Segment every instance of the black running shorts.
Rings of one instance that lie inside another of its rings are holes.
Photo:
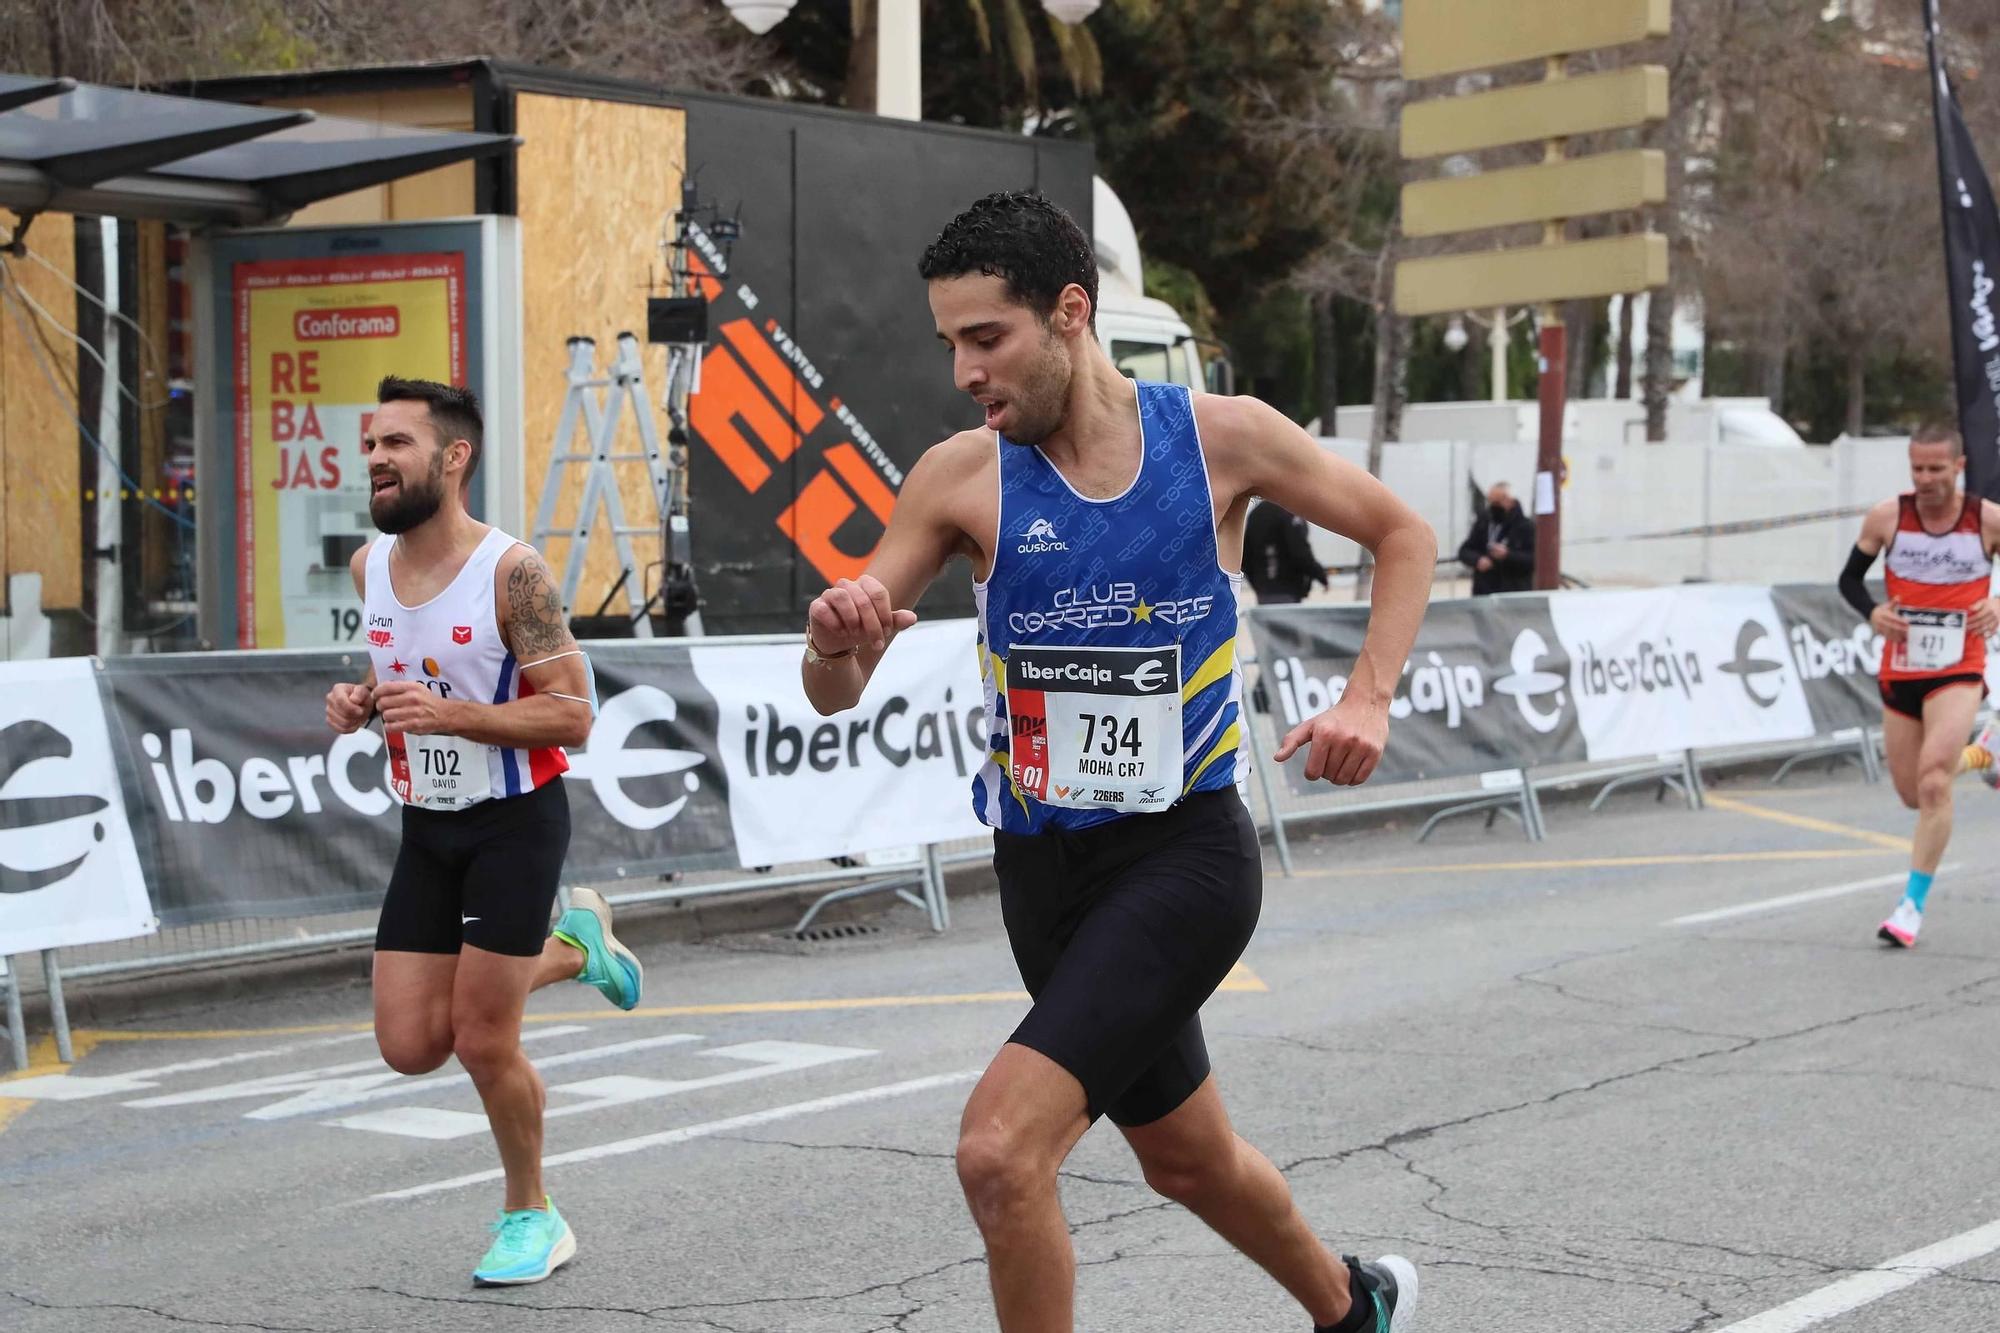
[[[1931,694],[1948,687],[1966,685],[1979,686],[1983,700],[1987,692],[1984,677],[1974,672],[1944,676],[1877,681],[1884,708],[1917,720],[1922,720],[1924,702]]]
[[[504,955],[531,957],[543,951],[570,836],[569,807],[561,778],[522,796],[484,801],[464,810],[428,810],[405,805],[402,812],[403,837],[381,913],[375,947],[379,951],[457,954],[465,944]]]
[[[1251,937],[1261,906],[1261,856],[1255,823],[1234,789],[1196,793],[1164,813],[1130,816],[1083,830],[1026,835],[995,832],[995,861],[1005,925],[1024,982],[1036,1003],[1009,1040],[1048,1056],[1083,1084],[1091,1117],[1107,1114],[1120,1126],[1146,1125],[1174,1111],[1203,1083],[1210,1067],[1197,1013],[1239,958]]]

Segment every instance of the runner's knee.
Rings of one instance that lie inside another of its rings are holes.
[[[1045,1163],[1045,1155],[1022,1134],[997,1127],[981,1127],[964,1129],[957,1146],[956,1163],[960,1183],[975,1220],[982,1230],[1004,1223],[1011,1212],[1034,1194],[1053,1185],[1054,1169]]]
[[[453,1053],[453,1045],[449,1031],[440,1035],[419,1029],[391,1030],[377,1028],[378,1047],[385,1063],[396,1072],[407,1075],[417,1075],[429,1073],[441,1067]]]
[[[518,1034],[510,1025],[494,1025],[474,1023],[461,1027],[454,1035],[453,1052],[476,1082],[499,1073],[517,1058],[520,1050]]]
[[[1235,1171],[1234,1139],[1227,1146],[1212,1152],[1186,1153],[1182,1152],[1160,1153],[1142,1157],[1141,1163],[1146,1184],[1158,1194],[1181,1205],[1191,1207],[1227,1189]]]
[[[1948,770],[1932,768],[1925,771],[1918,780],[1917,807],[1924,809],[1931,809],[1950,805],[1953,776]]]

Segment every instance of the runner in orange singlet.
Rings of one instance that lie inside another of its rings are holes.
[[[1871,508],[1840,582],[1842,593],[1886,640],[1878,679],[1884,707],[1884,742],[1892,778],[1903,804],[1919,812],[1907,893],[1876,934],[1890,945],[1907,948],[1915,945],[1930,884],[1951,835],[1953,778],[1971,767],[1994,773],[1989,735],[1970,747],[1966,742],[1985,694],[1986,639],[2000,624],[2000,601],[1992,596],[1992,556],[2000,546],[2000,505],[1960,491],[1965,465],[1963,441],[1955,430],[1934,427],[1918,431],[1909,447],[1914,490]],[[1876,605],[1865,588],[1866,573],[1886,547],[1888,602]]]

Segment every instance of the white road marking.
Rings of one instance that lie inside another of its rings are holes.
[[[1908,871],[1903,871],[1844,884],[1757,900],[1728,907],[1678,917],[1662,923],[1667,926],[1694,926],[1737,917],[1764,913],[1907,883]],[[1941,866],[1937,873],[1941,875],[1958,870],[1956,863]]]
[[[835,1109],[898,1097],[976,1080],[985,1071],[981,1068],[930,1076],[811,1100],[557,1154],[544,1159],[544,1168],[623,1155]],[[501,1179],[504,1172],[494,1169],[372,1196],[378,1200],[407,1199],[448,1191]]]
[[[1953,1268],[2000,1250],[2000,1221],[1995,1221],[1926,1247],[1884,1261],[1876,1267],[1831,1284],[1785,1304],[1720,1329],[1716,1333],[1795,1333],[1849,1312]]]
[[[464,1072],[442,1073],[412,1078],[390,1072],[385,1076],[379,1072],[356,1079],[318,1082],[299,1090],[298,1095],[246,1112],[246,1118],[272,1120],[319,1114],[361,1104],[443,1089],[471,1086],[471,1077]],[[569,1051],[533,1060],[538,1071],[647,1050],[702,1041],[698,1034],[671,1033]]]
[[[342,1043],[373,1039],[373,1032],[360,1032],[236,1053],[225,1056],[192,1060],[112,1075],[53,1074],[7,1083],[4,1096],[53,1101],[77,1100],[138,1092],[156,1086],[160,1080],[182,1073],[197,1072]]]
[[[241,1081],[129,1101],[128,1106],[146,1108],[178,1106],[283,1093],[306,1094],[325,1085],[351,1089],[368,1088],[406,1078],[386,1068],[379,1056],[364,1060],[250,1080]],[[530,1028],[521,1035],[523,1043],[591,1030],[586,1024]],[[427,1080],[407,1080],[414,1085]]]
[[[742,1082],[878,1054],[871,1049],[776,1041],[755,1041],[698,1052],[701,1056],[748,1062],[746,1067],[691,1079],[669,1079],[616,1075],[548,1087],[549,1094],[566,1094],[584,1099],[565,1105],[552,1105],[545,1111],[545,1119],[596,1111],[634,1102],[654,1100],[689,1091]],[[447,1139],[489,1132],[485,1115],[418,1107],[386,1109],[326,1122],[340,1127],[430,1139]],[[280,1109],[273,1106],[255,1114],[272,1119]],[[546,1069],[563,1061],[559,1059],[538,1061],[538,1068]],[[350,1101],[373,1100],[372,1093]],[[639,1047],[645,1043],[626,1043],[625,1048]]]

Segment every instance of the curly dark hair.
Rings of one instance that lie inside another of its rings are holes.
[[[483,445],[483,418],[478,396],[468,388],[419,379],[408,379],[391,375],[383,377],[378,386],[378,403],[397,401],[416,401],[426,404],[432,424],[438,432],[440,448],[447,448],[452,441],[463,438],[472,446],[465,473],[468,484],[480,461]]]
[[[1091,323],[1094,330],[1098,295],[1098,271],[1092,242],[1067,212],[1036,192],[1003,191],[987,195],[956,216],[925,251],[917,267],[926,282],[978,273],[1004,279],[1012,300],[1033,310],[1046,325],[1053,315],[1062,292],[1071,284],[1081,287],[1091,300]]]

